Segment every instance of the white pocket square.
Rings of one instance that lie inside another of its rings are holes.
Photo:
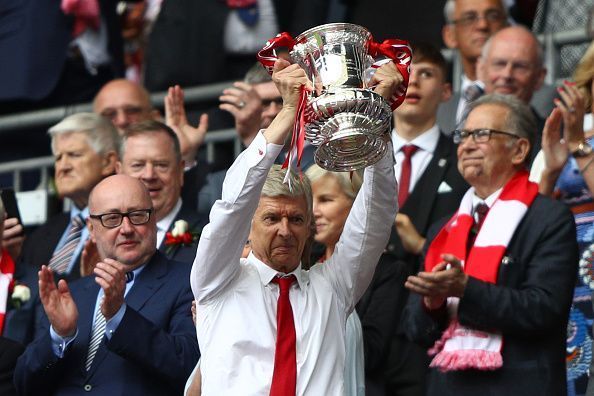
[[[450,186],[444,181],[442,181],[438,188],[437,193],[440,194],[451,192],[452,190],[451,186]]]

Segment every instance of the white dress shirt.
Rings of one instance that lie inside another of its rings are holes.
[[[398,135],[396,131],[392,131],[391,137],[393,145],[396,162],[394,166],[396,178],[400,186],[401,170],[405,155],[401,150],[402,147],[408,144],[416,145],[419,148],[411,158],[411,174],[409,188],[409,192],[413,191],[414,187],[422,175],[432,159],[439,140],[440,134],[439,126],[435,125],[411,141],[407,141]]]
[[[245,260],[240,258],[267,174],[282,146],[268,143],[260,132],[252,143],[236,160],[228,172],[223,187],[222,199],[215,202],[210,214],[210,222],[203,230],[192,270],[190,281],[197,304],[197,332],[201,353],[202,395],[269,395],[272,380],[277,329],[276,316],[279,287],[270,281],[279,273],[251,254]],[[289,295],[295,319],[297,372],[296,395],[344,395],[345,327],[347,318],[370,283],[377,262],[388,240],[392,223],[384,219],[394,219],[396,211],[396,192],[391,152],[375,165],[365,169],[364,184],[355,201],[333,255],[321,265],[315,265],[307,272],[299,266],[292,272],[297,280],[291,287]]]
[[[175,206],[164,218],[160,220],[156,223],[157,227],[157,239],[156,244],[157,250],[161,245],[169,228],[170,229],[173,222],[181,208],[182,204],[182,200],[183,199],[179,198]]]

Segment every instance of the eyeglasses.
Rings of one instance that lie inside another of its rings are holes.
[[[92,214],[88,217],[95,219],[99,219],[103,227],[108,228],[115,228],[121,225],[124,217],[127,217],[133,225],[142,225],[147,223],[150,219],[153,209],[141,209],[123,213],[115,212],[111,213],[107,213],[95,215]]]
[[[123,112],[125,116],[129,118],[138,116],[142,113],[148,109],[138,106],[125,106],[118,108],[108,108],[101,112],[101,115],[111,120],[115,119],[119,111]]]
[[[271,99],[262,99],[261,102],[263,107],[265,108],[269,106],[273,103],[279,106],[282,106],[283,104],[282,96],[277,98]]]
[[[469,131],[465,130],[455,130],[453,133],[453,140],[455,144],[459,144],[466,140],[470,136],[472,136],[474,143],[485,143],[489,141],[492,134],[499,134],[506,135],[513,138],[520,138],[520,136],[507,132],[484,128],[485,129],[477,129]]]
[[[451,23],[467,27],[471,26],[475,24],[482,18],[488,23],[502,23],[506,18],[505,14],[498,10],[487,10],[483,15],[473,12],[467,13],[463,15],[458,19],[452,21]]]

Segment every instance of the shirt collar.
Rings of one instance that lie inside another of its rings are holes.
[[[440,131],[437,123],[429,129],[421,134],[411,141],[407,141],[398,135],[396,129],[393,130],[392,137],[392,141],[395,154],[399,152],[403,146],[409,144],[413,144],[418,147],[422,150],[433,154],[436,148],[440,135]]]
[[[178,200],[176,204],[172,210],[163,218],[157,222],[157,228],[162,231],[167,232],[171,226],[172,223],[181,208],[182,204],[182,199],[178,197]]]
[[[275,270],[260,260],[251,252],[250,252],[247,258],[248,261],[254,265],[260,277],[261,281],[264,286],[268,285],[276,276],[282,276],[291,275],[291,274],[295,276],[300,289],[303,289],[303,284],[305,280],[302,276],[301,262],[296,269],[291,272],[287,274],[281,273]]]
[[[70,212],[70,219],[72,219],[77,216],[80,216],[83,220],[84,222],[89,216],[89,210],[88,206],[87,206],[82,209],[77,208],[76,205],[72,205]]]
[[[475,194],[473,194],[472,199],[473,210],[481,203],[485,203],[490,209],[501,193],[502,192],[502,188],[500,188],[485,199],[484,200],[479,197]]]
[[[461,83],[460,92],[464,92],[466,88],[474,83],[475,82],[471,80],[464,74],[463,74]]]

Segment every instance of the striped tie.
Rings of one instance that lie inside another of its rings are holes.
[[[73,254],[80,241],[81,236],[84,225],[83,219],[79,216],[74,216],[71,221],[71,226],[64,245],[56,252],[55,252],[50,261],[48,266],[55,273],[60,275],[66,273],[67,270],[72,259]]]
[[[97,311],[94,319],[93,330],[90,342],[87,356],[85,364],[85,367],[88,372],[90,369],[94,358],[97,352],[99,346],[105,334],[106,326],[106,320],[104,316],[101,311],[101,307],[103,303],[103,297],[101,297],[101,300],[97,308]],[[134,272],[126,272],[126,282],[129,283],[134,279]]]
[[[89,371],[94,358],[105,333],[106,325],[106,320],[104,316],[101,311],[101,306],[103,302],[103,297],[97,309],[97,312],[95,316],[93,330],[90,342],[87,356],[85,364],[86,370]]]

